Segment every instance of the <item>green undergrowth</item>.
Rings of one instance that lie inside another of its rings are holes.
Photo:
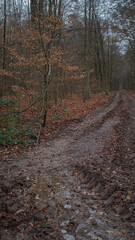
[[[33,130],[33,129],[28,126],[21,123],[21,113],[20,115],[17,109],[18,109],[18,100],[9,100],[5,98],[1,98],[0,101],[0,108],[3,109],[4,113],[5,114],[0,114],[0,145],[2,146],[15,145],[19,144],[28,145],[28,144],[33,142],[36,137],[36,133]]]

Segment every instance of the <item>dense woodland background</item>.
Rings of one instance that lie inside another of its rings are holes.
[[[38,143],[42,127],[46,125],[47,115],[48,110],[54,106],[58,106],[65,98],[77,95],[85,102],[90,98],[92,93],[108,92],[124,88],[129,89],[135,89],[135,36],[134,21],[135,7],[134,0],[81,0],[4,0],[0,0],[0,67],[0,145],[15,144],[25,142],[28,136],[36,137]],[[33,111],[32,119],[26,119],[23,114],[29,110]],[[30,127],[36,123],[39,125],[37,136]],[[64,109],[64,112],[56,115],[56,118],[69,113],[69,109]]]

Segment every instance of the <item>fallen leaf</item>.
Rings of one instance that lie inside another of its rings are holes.
[[[121,232],[117,232],[117,235],[122,236],[123,234]]]
[[[45,207],[42,209],[44,213],[45,211],[46,213],[47,208]]]
[[[104,215],[104,212],[98,212],[99,215],[102,216]]]
[[[79,171],[78,173],[75,174],[76,177],[80,175]]]
[[[110,234],[114,233],[110,230],[105,231]]]
[[[102,175],[105,179],[106,176],[104,172],[102,172]]]
[[[48,222],[53,222],[55,220],[53,219],[48,219]]]
[[[31,222],[29,222],[29,225],[32,227],[34,227],[34,224]]]
[[[128,195],[127,198],[129,200],[132,198]]]

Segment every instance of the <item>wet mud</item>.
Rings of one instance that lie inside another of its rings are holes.
[[[53,138],[41,143],[34,151],[15,159],[8,158],[7,155],[0,163],[0,239],[5,240],[9,239],[30,240],[34,239],[49,240],[57,239],[72,240],[135,240],[135,170],[135,99],[129,95],[126,91],[121,91],[116,94],[108,103],[103,106],[98,108],[91,114],[77,122],[72,121],[68,126]]]

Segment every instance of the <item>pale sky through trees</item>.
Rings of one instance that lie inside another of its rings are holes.
[[[104,79],[108,78],[109,73],[114,79],[117,74],[115,74],[115,63],[119,57],[120,62],[121,60],[121,56],[124,57],[128,50],[132,53],[130,49],[134,48],[133,27],[131,23],[133,18],[131,13],[132,9],[129,5],[130,1],[133,5],[133,1],[105,0],[64,0],[51,1],[47,0],[36,1],[37,4],[30,0],[0,0],[0,5],[2,12],[0,22],[1,40],[0,44],[1,54],[1,62],[7,61],[7,66],[10,62],[10,57],[7,50],[5,50],[3,43],[9,43],[8,37],[10,33],[16,35],[16,27],[20,31],[28,25],[38,20],[39,16],[40,7],[39,3],[43,4],[41,8],[45,11],[43,17],[45,22],[44,26],[48,25],[48,20],[47,16],[56,17],[56,26],[53,26],[54,29],[57,25],[60,30],[57,30],[56,36],[60,38],[61,47],[67,49],[69,56],[67,58],[72,66],[77,65],[85,66],[82,71],[87,71],[89,80],[89,73],[91,70],[95,73],[90,78],[101,79],[97,81],[101,83],[100,87],[104,88]],[[51,27],[44,27],[43,32],[43,36],[46,36],[51,31]],[[58,15],[58,11],[59,3],[61,3],[60,7],[61,11],[60,15]],[[29,4],[33,3],[32,8]],[[88,87],[91,86],[87,81]],[[65,33],[70,35],[64,36]],[[33,21],[31,17],[33,13]],[[126,11],[129,7],[129,12]],[[30,30],[28,26],[29,33],[30,35]],[[47,46],[45,41],[44,45]],[[32,48],[36,48],[36,44],[35,46]],[[22,54],[24,54],[22,49]],[[126,19],[123,17],[126,16]],[[50,17],[49,21],[51,21]]]

